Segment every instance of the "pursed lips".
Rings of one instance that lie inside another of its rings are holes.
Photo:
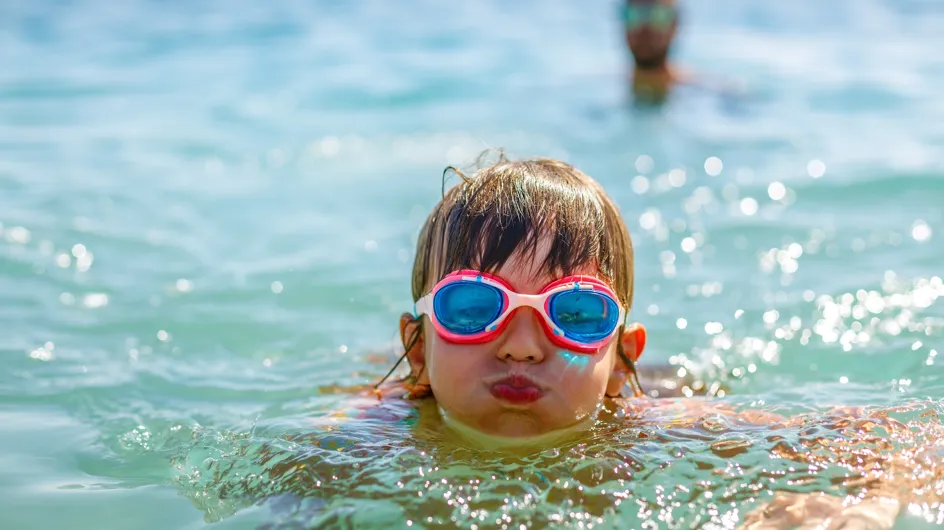
[[[539,383],[524,374],[511,374],[488,385],[490,393],[498,400],[514,405],[525,405],[537,401],[546,393]]]

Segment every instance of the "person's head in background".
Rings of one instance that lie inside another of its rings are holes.
[[[666,93],[675,79],[675,74],[669,62],[671,48],[677,32],[679,15],[675,0],[623,0],[623,18],[626,42],[634,61],[633,83],[635,92],[649,92],[656,96]]]

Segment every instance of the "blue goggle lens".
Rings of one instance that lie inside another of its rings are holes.
[[[498,289],[483,283],[462,281],[447,285],[438,291],[433,300],[433,309],[440,324],[451,332],[459,334],[473,334],[481,332],[500,315],[503,308],[503,295]]]
[[[619,323],[619,307],[613,299],[599,292],[579,290],[561,292],[552,297],[549,306],[549,314],[554,321],[564,332],[567,338],[584,343],[592,343],[605,339],[615,330]]]

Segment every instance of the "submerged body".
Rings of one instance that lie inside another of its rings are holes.
[[[433,398],[405,399],[408,389],[392,382],[379,395],[367,390],[345,396],[346,410],[317,418],[312,429],[263,444],[257,452],[246,453],[215,478],[217,494],[242,503],[265,504],[292,528],[298,523],[319,525],[362,520],[351,509],[350,499],[365,496],[398,504],[403,518],[430,518],[435,527],[495,510],[494,494],[518,504],[519,517],[529,497],[541,495],[549,503],[575,503],[570,509],[610,524],[655,518],[649,511],[621,510],[621,503],[640,504],[657,510],[671,507],[672,496],[690,492],[692,502],[709,506],[714,501],[703,493],[714,491],[720,503],[736,502],[745,507],[738,529],[808,528],[890,528],[910,502],[933,506],[943,498],[944,466],[941,455],[942,426],[914,419],[901,422],[895,418],[934,411],[920,406],[880,410],[836,407],[833,411],[786,416],[760,408],[746,408],[733,399],[632,397],[606,399],[592,423],[577,427],[557,439],[518,446],[451,427]],[[796,493],[768,491],[773,477],[809,486],[823,482],[824,492]],[[709,487],[712,477],[739,477],[745,491],[732,495]],[[743,461],[747,450],[763,448],[769,453],[769,463]],[[688,467],[709,471],[698,483],[685,481]],[[554,524],[552,514],[530,515],[532,524]],[[250,456],[258,470],[253,474],[235,464]],[[392,480],[399,484],[390,490],[379,485]],[[391,514],[373,514],[380,520],[393,521]],[[829,478],[841,469],[842,481]],[[671,474],[662,474],[661,469],[677,469]]]

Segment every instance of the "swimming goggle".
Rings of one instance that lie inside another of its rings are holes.
[[[532,307],[542,318],[542,323],[547,336],[555,345],[575,352],[589,354],[596,353],[611,337],[624,320],[625,312],[611,288],[601,280],[587,276],[567,276],[545,286],[539,294],[531,295],[516,293],[500,277],[472,270],[461,270],[449,274],[415,304],[416,315],[427,314],[439,336],[449,342],[460,344],[478,344],[488,342],[499,335],[510,320],[510,315],[520,307]]]
[[[624,22],[628,31],[635,30],[644,25],[649,25],[658,30],[664,30],[670,28],[675,21],[677,16],[677,9],[673,6],[655,3],[646,4],[628,3],[623,5],[623,14]]]

